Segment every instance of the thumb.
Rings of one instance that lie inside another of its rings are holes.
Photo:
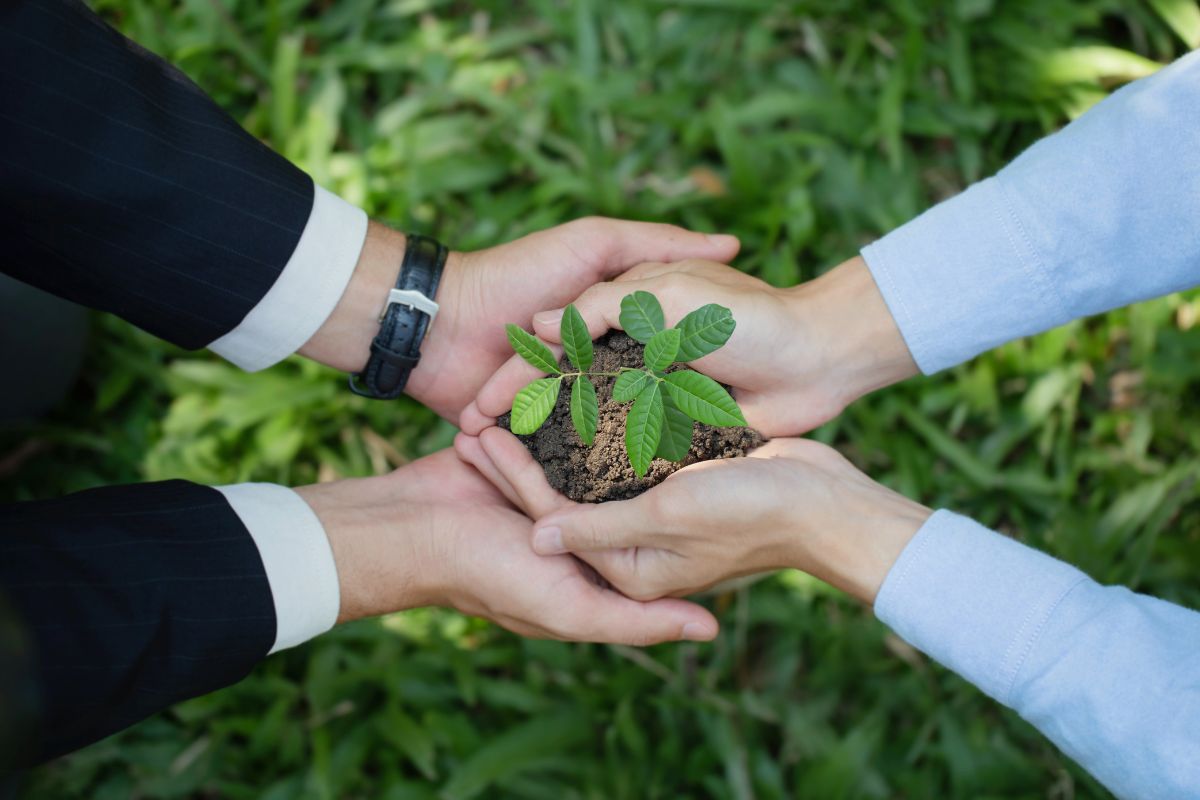
[[[535,552],[544,555],[637,547],[655,547],[661,540],[660,527],[652,521],[649,504],[642,495],[629,500],[572,506],[544,517],[535,523],[532,545]]]

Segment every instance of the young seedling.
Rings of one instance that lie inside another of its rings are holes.
[[[598,422],[598,402],[592,377],[615,377],[612,393],[615,402],[633,402],[626,419],[625,442],[629,460],[638,477],[644,477],[654,457],[682,461],[691,446],[694,421],[720,427],[747,425],[740,408],[726,390],[713,379],[689,369],[665,372],[673,363],[693,361],[725,345],[736,325],[730,309],[712,303],[687,314],[674,328],[666,329],[662,308],[654,294],[638,290],[622,299],[619,321],[629,336],[644,344],[643,368],[622,367],[618,372],[592,372],[593,345],[583,318],[573,305],[566,306],[560,328],[563,350],[576,372],[562,372],[551,350],[533,335],[513,324],[507,325],[508,338],[517,355],[551,377],[536,379],[515,394],[511,414],[511,431],[522,435],[534,433],[552,413],[564,380],[572,379],[570,410],[573,425],[584,444],[593,444]]]

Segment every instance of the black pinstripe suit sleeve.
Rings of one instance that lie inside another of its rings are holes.
[[[0,228],[6,252],[0,267],[14,277],[80,303],[117,314],[158,336],[190,349],[205,346],[236,327],[275,282],[296,247],[313,206],[312,179],[242,129],[181,72],[114,31],[77,0],[0,0]]]
[[[90,490],[55,500],[0,506],[0,593],[28,642],[34,696],[15,699],[9,707],[36,709],[36,734],[27,738],[26,762],[42,760],[82,746],[121,729],[179,700],[208,692],[240,680],[270,649],[277,633],[274,606],[266,574],[255,543],[224,497],[214,489],[180,481]]]

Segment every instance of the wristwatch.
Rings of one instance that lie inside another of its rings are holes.
[[[420,358],[420,346],[439,309],[435,298],[449,250],[436,240],[425,236],[410,234],[407,238],[405,252],[395,287],[390,290],[380,317],[380,331],[371,344],[369,358],[362,371],[349,375],[349,387],[356,394],[377,399],[394,399],[402,394],[408,379]]]

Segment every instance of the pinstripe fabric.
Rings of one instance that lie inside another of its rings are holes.
[[[188,348],[203,347],[236,327],[275,282],[295,248],[313,206],[313,183],[308,176],[248,134],[179,71],[115,32],[77,0],[5,0],[0,7],[0,229],[8,254],[0,268],[14,277],[80,303],[117,314],[156,335]]]
[[[254,541],[222,495],[214,489],[180,481],[89,490],[55,500],[0,506],[0,588],[32,643],[33,668],[37,678],[40,733],[35,760],[73,750],[127,726],[175,702],[220,688],[241,679],[269,650],[275,638],[274,605],[264,568]]]

